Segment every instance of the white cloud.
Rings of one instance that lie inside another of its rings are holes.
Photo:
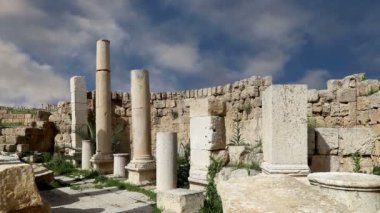
[[[181,72],[187,73],[197,71],[197,65],[199,62],[199,54],[198,49],[193,46],[194,45],[178,44],[170,45],[161,43],[153,47],[153,53],[154,59],[157,64],[163,68],[172,69]]]
[[[0,1],[0,17],[11,16],[16,16],[20,17],[21,16],[25,17],[30,16],[42,16],[43,12],[37,8],[30,4],[30,1],[24,0],[13,0],[9,1],[5,0],[6,1]]]
[[[327,80],[331,77],[331,75],[327,70],[323,69],[312,69],[314,70],[310,70],[306,71],[305,75],[299,80],[298,79],[297,83],[307,84],[309,89],[321,89],[326,88],[326,84]]]
[[[30,58],[30,56],[20,51],[14,44],[0,40],[0,51],[2,55],[0,58],[0,76],[1,74],[0,83],[0,105],[10,105],[17,104],[35,106],[41,106],[41,104],[52,103],[56,103],[54,101],[66,99],[69,92],[68,85],[68,81],[56,74],[51,66],[39,63]]]
[[[269,50],[256,55],[256,56],[246,62],[244,72],[246,76],[251,75],[266,76],[268,75],[273,76],[277,76],[283,69],[285,65],[291,57],[285,53],[281,50]]]

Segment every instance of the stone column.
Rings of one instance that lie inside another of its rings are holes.
[[[262,109],[263,137],[262,135],[264,161],[261,166],[264,173],[271,174],[288,174],[296,176],[303,176],[309,173],[307,158],[308,149],[307,144],[307,85],[271,85],[264,91],[262,99],[263,101]]]
[[[224,120],[225,112],[225,103],[219,100],[211,100],[206,98],[204,99],[198,99],[191,103],[190,108],[190,172],[188,180],[189,180],[191,190],[204,190],[207,184],[208,168],[212,162],[212,154],[225,150],[226,146],[225,133],[225,124]]]
[[[72,131],[71,136],[71,146],[77,150],[70,150],[70,155],[74,156],[75,162],[76,163],[80,162],[81,157],[79,151],[82,147],[81,141],[86,138],[81,137],[86,137],[87,133],[87,95],[85,77],[83,76],[75,76],[70,79],[71,106],[72,118],[72,123],[71,127]]]
[[[118,153],[113,155],[114,157],[114,166],[113,175],[114,177],[118,177],[125,178],[126,176],[125,168],[127,160],[128,153]]]
[[[97,41],[96,69],[96,152],[91,160],[94,166],[94,169],[98,171],[107,173],[111,173],[113,169],[112,144],[111,140],[112,134],[111,117],[112,113],[111,108],[111,91],[110,68],[110,41],[101,39]]]
[[[91,164],[90,160],[93,154],[93,145],[90,140],[82,140],[82,157],[81,168],[85,170],[87,170],[91,169]]]
[[[157,164],[156,179],[157,177],[156,184],[156,189],[159,191],[164,191],[177,188],[177,133],[171,132],[158,132],[157,135],[156,158]]]
[[[132,161],[128,164],[126,168],[129,172],[129,181],[135,184],[142,185],[152,183],[155,179],[155,164],[151,152],[151,128],[150,105],[149,75],[147,70],[131,70],[131,97],[132,119],[132,124],[133,156]]]

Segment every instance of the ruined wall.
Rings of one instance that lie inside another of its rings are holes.
[[[309,90],[308,99],[308,112],[309,118],[308,122],[311,129],[316,128],[340,128],[337,130],[329,130],[330,140],[325,140],[323,136],[326,131],[322,129],[323,133],[309,131],[309,153],[312,170],[317,171],[322,171],[326,170],[335,171],[352,171],[354,166],[352,156],[357,152],[362,155],[361,162],[364,171],[371,172],[373,165],[380,165],[380,146],[379,142],[380,136],[380,94],[379,90],[380,82],[377,80],[367,80],[364,74],[354,74],[346,77],[340,80],[328,80],[326,90]],[[372,131],[360,130],[355,128],[367,128]],[[345,133],[347,128],[351,128],[348,133]],[[330,165],[327,169],[326,165]]]
[[[151,94],[151,101],[152,149],[155,150],[155,141],[156,133],[162,131],[173,131],[178,133],[178,141],[181,143],[189,143],[189,107],[192,100],[203,98],[220,99],[225,101],[227,113],[225,119],[227,144],[231,138],[233,133],[234,118],[238,117],[241,121],[241,132],[246,143],[256,146],[261,143],[261,92],[272,83],[272,77],[262,77],[252,76],[252,77],[221,86],[192,90],[173,92],[159,92]],[[130,94],[125,92],[112,92],[112,98],[113,118],[112,125],[125,124],[127,130],[124,134],[124,142],[129,144],[131,140],[130,130],[131,126],[131,105]],[[50,116],[50,121],[55,122],[59,132],[56,137],[57,144],[70,144],[71,118],[70,103],[61,101],[58,105],[58,110]],[[88,92],[88,103],[90,118],[93,114],[95,101],[95,91]],[[126,150],[130,150],[129,146]]]
[[[5,109],[0,109],[0,123],[8,124],[12,124],[29,125],[34,122],[39,121],[47,121],[49,117],[50,113],[46,111],[40,110],[33,110],[33,113],[26,112],[29,110],[23,110],[17,109],[13,110]],[[18,111],[19,112],[14,112],[14,111]],[[24,111],[26,111],[25,112],[21,112]]]

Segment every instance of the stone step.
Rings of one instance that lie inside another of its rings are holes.
[[[33,171],[36,183],[51,183],[54,179],[54,172],[50,170],[49,170],[41,164],[40,163],[38,164],[32,164]]]

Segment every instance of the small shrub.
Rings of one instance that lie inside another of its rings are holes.
[[[177,119],[179,115],[177,111],[171,111],[171,116],[173,120]]]
[[[367,96],[373,95],[374,94],[378,92],[380,90],[376,89],[373,89],[375,88],[370,87],[369,92],[368,90]]]
[[[373,169],[373,174],[376,175],[380,175],[380,166],[374,166]]]
[[[205,199],[203,208],[199,211],[202,213],[222,213],[223,211],[221,199],[217,192],[216,185],[214,180],[217,173],[221,170],[223,166],[223,162],[212,159],[212,163],[211,164],[208,168],[208,184],[206,188],[206,199]]]
[[[180,188],[187,188],[189,187],[188,176],[189,178],[190,164],[190,148],[189,144],[185,145],[182,142],[181,145],[180,145],[183,151],[183,156],[178,156],[177,161],[178,168],[177,169],[177,187]]]
[[[248,103],[243,106],[243,110],[245,111],[247,115],[251,113],[252,109],[252,106]]]
[[[74,165],[66,160],[66,159],[58,157],[54,158],[50,161],[46,163],[44,163],[44,165],[47,169],[52,170],[55,174],[59,175],[70,174],[75,171],[76,171],[76,169]]]
[[[46,163],[52,160],[53,159],[53,155],[51,153],[47,152],[43,152],[41,155],[42,159],[42,162],[45,163]]]
[[[229,144],[230,145],[238,146],[239,145],[244,145],[245,143],[245,141],[243,137],[242,138],[241,129],[240,123],[241,121],[236,115],[236,118],[234,120],[234,132]]]
[[[361,160],[362,156],[357,152],[356,153],[352,155],[352,159],[354,163],[354,165],[353,172],[356,173],[362,173],[361,168]]]

